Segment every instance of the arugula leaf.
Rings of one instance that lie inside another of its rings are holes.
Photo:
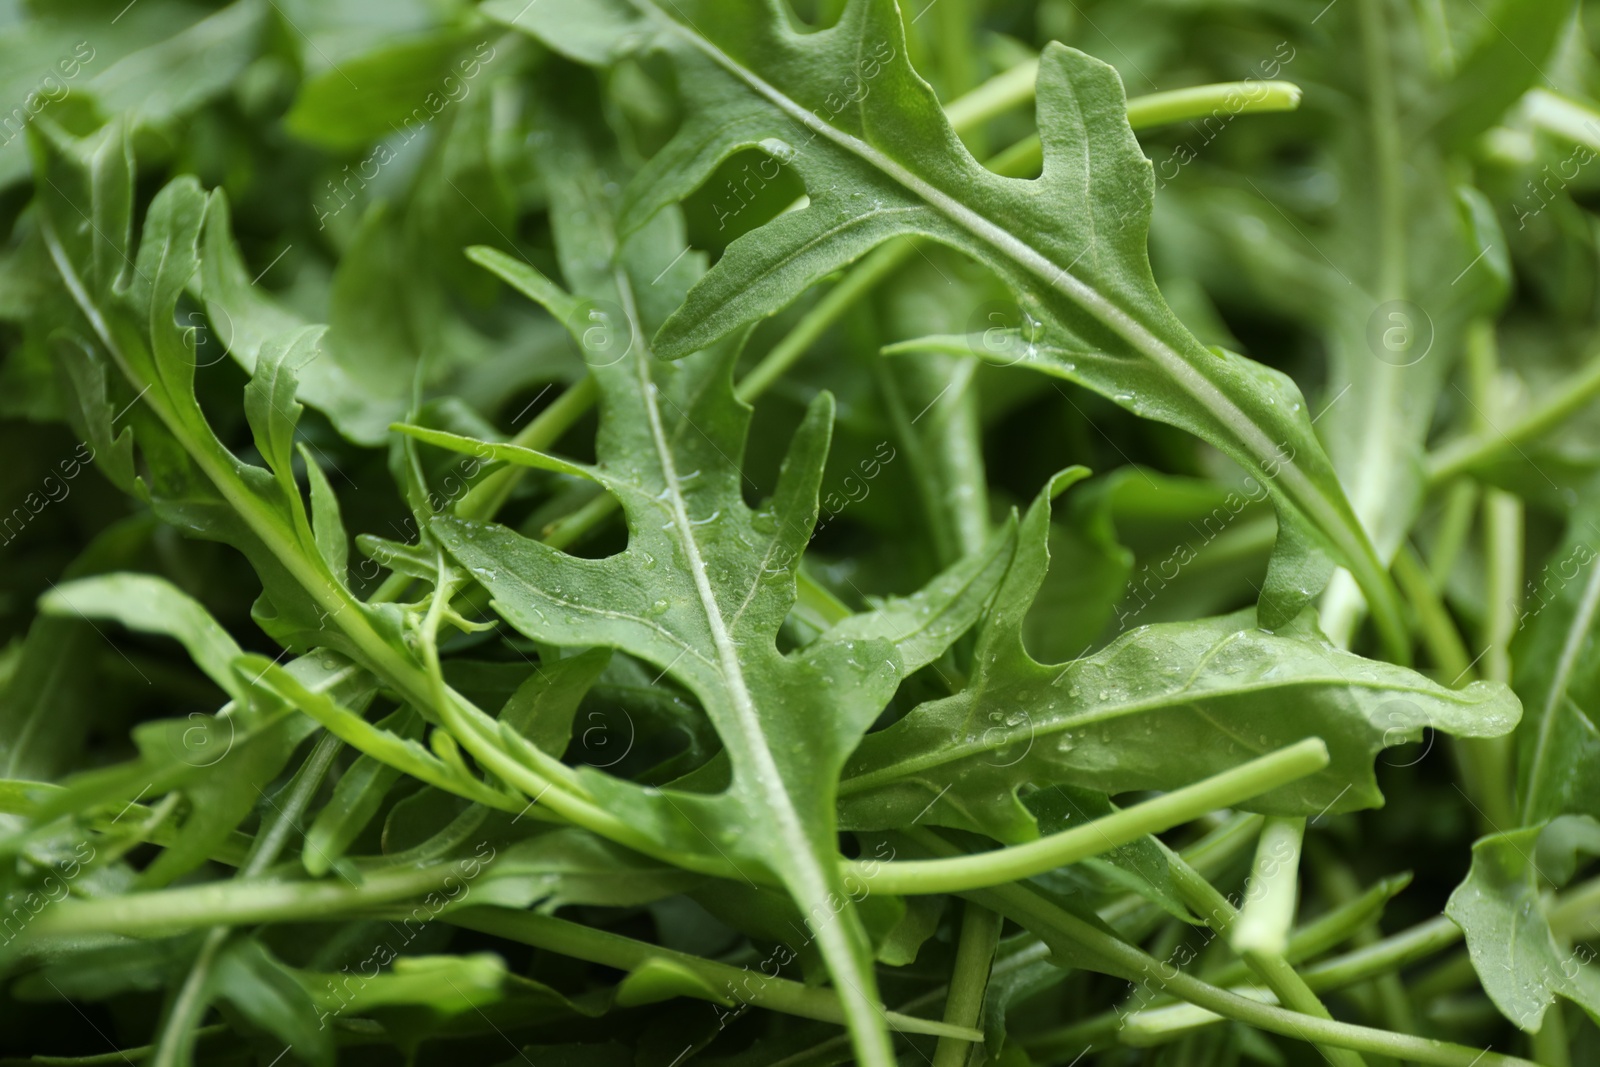
[[[834,855],[833,786],[849,751],[892,694],[904,670],[893,645],[883,638],[820,639],[793,656],[778,653],[776,635],[795,598],[795,571],[817,515],[817,493],[834,411],[826,394],[813,403],[793,442],[768,506],[754,512],[744,503],[739,465],[749,412],[734,399],[727,348],[671,365],[652,360],[644,336],[649,306],[640,294],[677,231],[669,214],[627,243],[614,237],[580,138],[558,126],[566,169],[545,174],[559,222],[557,244],[568,279],[594,310],[568,325],[581,340],[590,328],[622,332],[622,342],[608,336],[592,367],[601,395],[600,463],[591,467],[529,453],[525,463],[589,477],[619,499],[629,524],[629,548],[605,560],[579,560],[501,527],[447,518],[434,520],[432,534],[492,593],[494,609],[518,630],[541,643],[614,646],[653,664],[697,696],[726,745],[731,777],[727,790],[714,796],[638,789],[590,770],[587,788],[675,849],[708,853],[772,873],[792,892],[836,979],[858,1054],[865,1063],[886,1063],[888,1055],[867,940],[852,907],[832,908],[844,892]],[[513,274],[560,311],[572,301],[524,266]],[[759,811],[767,831],[752,835],[746,819]]]
[[[1018,790],[1056,782],[1113,793],[1138,789],[1172,789],[1309,735],[1324,738],[1334,758],[1328,768],[1244,805],[1254,810],[1293,816],[1352,810],[1382,803],[1371,761],[1382,748],[1418,738],[1425,725],[1463,736],[1501,736],[1517,725],[1521,709],[1507,687],[1482,681],[1453,692],[1403,667],[1363,659],[1329,644],[1304,622],[1281,634],[1254,628],[1247,613],[1193,622],[1142,626],[1093,655],[1050,667],[1033,661],[1022,645],[1025,610],[1045,578],[1051,495],[1070,475],[1043,489],[1021,524],[1017,553],[979,635],[973,658],[978,667],[964,691],[923,705],[890,727],[867,736],[847,767],[839,789],[846,826],[885,828],[923,821],[980,831],[1007,842],[1037,836],[1035,817],[1024,804]]]
[[[694,351],[792,300],[818,279],[894,236],[930,236],[987,263],[1022,295],[1049,345],[1031,347],[1023,363],[1095,389],[1138,414],[1178,426],[1214,444],[1267,484],[1281,512],[1280,551],[1261,607],[1268,625],[1286,624],[1328,576],[1313,556],[1324,547],[1358,576],[1392,655],[1406,657],[1396,595],[1312,431],[1299,391],[1286,377],[1232,354],[1204,349],[1173,315],[1154,284],[1145,250],[1153,179],[1127,121],[1123,89],[1113,69],[1073,49],[1051,44],[1040,58],[1037,96],[1046,166],[1037,181],[1002,178],[979,165],[955,137],[928,85],[905,62],[905,37],[895,6],[885,0],[853,0],[829,29],[804,35],[789,29],[774,8],[719,0],[661,6],[651,0],[592,0],[565,12],[493,3],[490,12],[564,50],[574,20],[589,24],[582,41],[613,34],[603,49],[587,44],[567,53],[590,61],[655,48],[671,53],[693,105],[689,121],[632,183],[625,229],[686,194],[737,150],[764,145],[799,173],[812,195],[805,210],[789,213],[737,240],[662,327],[655,348],[668,358]]]
[[[1542,888],[1565,883],[1573,874],[1580,855],[1600,855],[1600,823],[1587,816],[1563,816],[1544,824],[1485,837],[1474,844],[1471,871],[1450,898],[1446,912],[1463,930],[1475,970],[1492,1000],[1506,1018],[1525,1031],[1539,1032],[1546,1013],[1558,994],[1579,1004],[1594,1018],[1600,1019],[1600,975],[1589,965],[1594,953],[1571,943],[1571,930],[1560,934],[1553,929]]]

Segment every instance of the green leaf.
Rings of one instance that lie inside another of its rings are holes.
[[[114,619],[128,628],[173,637],[182,643],[197,665],[233,699],[243,701],[245,692],[233,670],[233,662],[243,653],[239,646],[202,605],[165,580],[154,576],[124,573],[81,579],[54,588],[41,599],[40,609],[55,614]]]
[[[305,81],[284,121],[290,132],[321,147],[346,152],[383,139],[411,124],[423,125],[476,89],[472,82],[481,70],[484,51],[493,56],[493,48],[483,41],[476,59],[465,46],[466,38],[458,34],[433,34],[391,43],[381,49],[344,62]]]
[[[534,907],[545,915],[571,905],[636,907],[692,890],[706,882],[706,877],[647,858],[580,829],[563,827],[512,844],[496,853],[493,874],[474,890],[473,902],[519,909]]]
[[[108,109],[123,112],[130,127],[164,127],[213,97],[224,94],[256,55],[265,26],[265,10],[249,0],[238,1],[197,21],[172,36],[130,54],[100,70],[89,80],[89,88]]]
[[[535,667],[534,673],[513,693],[501,710],[499,718],[533,743],[553,756],[561,757],[571,740],[574,716],[582,699],[608,664],[611,657],[608,649],[597,649],[571,657],[547,662]]]
[[[1574,1001],[1600,1022],[1600,972],[1589,966],[1595,955],[1552,928],[1544,888],[1564,884],[1573,874],[1579,852],[1587,856],[1600,855],[1600,824],[1588,816],[1563,816],[1547,823],[1485,837],[1474,844],[1472,866],[1466,878],[1450,897],[1445,912],[1463,929],[1475,971],[1492,1000],[1506,1018],[1527,1032],[1539,1032],[1545,1013],[1558,995]]]
[[[827,908],[831,920],[815,922],[815,938],[839,983],[858,1053],[867,1064],[889,1062],[867,940],[853,907],[831,908],[842,896],[833,826],[834,786],[846,756],[891,695],[904,670],[892,645],[884,639],[819,640],[787,657],[776,649],[777,633],[795,600],[795,570],[817,516],[817,496],[834,410],[826,393],[811,404],[765,507],[755,512],[744,502],[740,464],[749,413],[733,396],[729,351],[712,351],[672,365],[658,362],[647,352],[644,290],[661,269],[642,253],[668,245],[648,229],[620,248],[605,223],[607,211],[575,133],[557,130],[572,166],[549,174],[559,249],[568,281],[629,341],[593,352],[602,413],[595,478],[620,501],[630,529],[627,550],[602,561],[572,557],[498,526],[439,518],[432,533],[492,593],[495,610],[523,634],[543,643],[616,647],[655,665],[698,697],[726,746],[732,782],[720,795],[646,791],[590,770],[584,783],[609,809],[678,850],[708,854],[773,875],[789,889],[804,914]],[[670,215],[660,215],[662,236],[675,236]],[[580,340],[590,326],[569,323]],[[753,812],[763,830],[749,832]]]
[[[310,971],[294,971],[294,976],[316,1003],[323,1028],[338,1017],[379,1014],[380,1019],[393,1017],[383,1009],[407,1008],[437,1018],[448,1018],[488,1007],[505,999],[510,987],[568,1009],[573,1003],[543,984],[512,976],[501,958],[489,952],[455,956],[406,955],[394,959],[389,970],[366,974],[393,953],[391,948],[362,961],[361,972],[352,980],[348,973],[333,977]]]
[[[316,1006],[290,970],[284,967],[257,941],[251,938],[239,938],[229,942],[215,957],[209,975],[209,986],[214,995],[229,1002],[253,1023],[287,1043],[300,1058],[319,1067],[330,1067],[335,1062],[333,1033],[321,1023]]]
[[[388,793],[401,777],[403,770],[363,752],[339,777],[332,796],[319,812],[306,833],[302,851],[302,865],[315,878],[327,873],[377,814]],[[400,709],[376,723],[377,729],[415,743],[422,735],[424,722],[412,708]]]
[[[575,16],[611,38],[606,49],[585,48],[584,57],[651,48],[671,53],[690,103],[688,122],[632,183],[625,230],[702,184],[714,167],[740,149],[764,146],[797,171],[810,193],[809,205],[736,240],[655,338],[659,355],[679,358],[790,302],[819,279],[896,235],[932,236],[988,264],[1018,292],[1048,345],[1031,347],[1022,363],[1100,392],[1137,414],[1178,426],[1216,445],[1270,488],[1286,533],[1262,603],[1266,625],[1281,625],[1299,613],[1327,569],[1305,560],[1325,548],[1358,576],[1392,655],[1408,655],[1395,592],[1312,429],[1298,390],[1287,377],[1236,355],[1202,347],[1168,308],[1151,275],[1145,247],[1154,179],[1127,121],[1124,93],[1114,69],[1076,50],[1051,43],[1040,58],[1036,93],[1045,160],[1043,176],[1031,181],[999,177],[979,164],[956,138],[930,88],[909,65],[900,15],[889,0],[852,0],[830,29],[804,35],[789,28],[773,8],[723,0],[660,5],[653,0],[628,0],[637,18],[622,23],[617,0],[586,0],[579,14],[528,10],[513,25],[557,46]]]
[[[1051,486],[1046,486],[1021,523],[1017,554],[979,636],[973,659],[979,666],[963,692],[919,706],[898,723],[868,736],[851,759],[840,787],[842,818],[851,827],[888,828],[919,821],[977,830],[1012,843],[1037,837],[1036,819],[1018,797],[1022,788],[1062,783],[1108,793],[1179,787],[1305,737],[1322,737],[1334,758],[1328,768],[1243,805],[1253,810],[1293,816],[1352,810],[1382,803],[1371,761],[1380,749],[1418,738],[1426,725],[1464,736],[1498,736],[1513,729],[1521,712],[1516,698],[1503,686],[1478,681],[1462,690],[1448,690],[1408,669],[1356,656],[1330,645],[1305,623],[1279,634],[1254,627],[1249,612],[1211,619],[1139,627],[1092,656],[1048,667],[1033,660],[1022,646],[1021,629],[1028,606],[1044,579]]]

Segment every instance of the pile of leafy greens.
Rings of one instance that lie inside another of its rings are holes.
[[[0,1055],[37,1063],[688,1065],[1397,1064],[1570,1066],[1600,1059],[1600,877],[1600,531],[1600,300],[1600,49],[1590,5],[1561,2],[1042,0],[16,0],[0,6],[0,626]]]

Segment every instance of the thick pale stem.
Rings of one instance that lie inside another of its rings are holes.
[[[1304,818],[1269,817],[1264,823],[1249,881],[1244,905],[1230,932],[1230,942],[1235,951],[1247,957],[1252,953],[1281,957],[1286,949],[1297,902],[1299,862],[1305,827]]]

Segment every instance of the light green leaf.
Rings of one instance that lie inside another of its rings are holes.
[[[853,906],[830,907],[844,893],[836,860],[833,787],[847,754],[892,694],[904,671],[893,646],[885,639],[820,640],[786,657],[776,647],[777,634],[795,600],[795,571],[817,516],[817,496],[834,410],[826,393],[811,403],[766,506],[755,512],[744,502],[740,464],[750,411],[733,398],[730,351],[711,351],[671,365],[651,358],[643,292],[680,239],[670,213],[620,247],[606,221],[610,211],[575,131],[557,128],[566,166],[548,174],[562,267],[573,289],[599,306],[628,341],[593,352],[602,413],[594,475],[621,503],[630,533],[627,550],[604,560],[578,559],[498,526],[439,518],[432,533],[493,594],[495,610],[524,635],[549,644],[614,646],[650,663],[697,696],[726,746],[731,782],[717,795],[648,790],[589,770],[583,782],[610,810],[677,850],[705,853],[773,875],[788,888],[803,913],[836,916],[815,924],[816,941],[838,981],[858,1053],[866,1064],[890,1062],[867,939]],[[763,829],[749,832],[753,812]]]
[[[580,702],[609,663],[611,657],[609,649],[596,649],[574,656],[542,663],[505,703],[498,717],[547,753],[558,758],[564,753],[571,739],[573,720]]]
[[[55,587],[40,600],[41,610],[54,614],[113,619],[131,629],[170,636],[182,643],[196,664],[234,700],[243,700],[245,692],[233,670],[233,663],[242,653],[241,648],[201,604],[162,578],[143,574],[121,573],[81,579]]]
[[[386,796],[403,774],[400,768],[363,753],[339,777],[332,796],[319,812],[306,833],[302,849],[302,864],[314,878],[327,873],[376,815]],[[422,735],[424,722],[412,708],[404,707],[379,721],[375,728],[415,743]]]
[[[1600,855],[1600,823],[1586,816],[1563,816],[1548,823],[1484,837],[1474,844],[1471,870],[1449,899],[1445,912],[1462,928],[1475,970],[1492,1000],[1506,1018],[1527,1032],[1539,1032],[1545,1013],[1559,995],[1576,1002],[1600,1022],[1600,973],[1593,968],[1594,952],[1571,942],[1552,928],[1543,892],[1570,879],[1580,852],[1587,856]]]
[[[316,1006],[293,972],[284,966],[254,938],[240,938],[229,942],[214,958],[208,978],[212,994],[230,1003],[252,1022],[288,1044],[300,1058],[319,1067],[331,1067],[335,1060],[333,1032],[321,1022]]]
[[[1035,662],[1022,646],[1021,623],[1046,571],[1050,488],[1046,486],[1023,520],[1015,559],[977,640],[975,674],[961,693],[920,706],[894,725],[868,736],[851,759],[840,787],[842,817],[850,827],[889,828],[917,820],[981,831],[1008,842],[1037,837],[1036,820],[1017,796],[1021,787],[1065,784],[1107,792],[1176,788],[1311,735],[1323,738],[1334,758],[1328,768],[1243,805],[1251,810],[1296,815],[1352,810],[1382,803],[1371,761],[1378,750],[1418,738],[1426,725],[1464,736],[1498,736],[1513,729],[1521,712],[1516,698],[1503,686],[1478,681],[1462,690],[1447,689],[1408,669],[1362,658],[1332,646],[1304,622],[1281,634],[1256,628],[1249,612],[1192,622],[1147,625],[1124,635],[1093,656],[1049,666]]]

